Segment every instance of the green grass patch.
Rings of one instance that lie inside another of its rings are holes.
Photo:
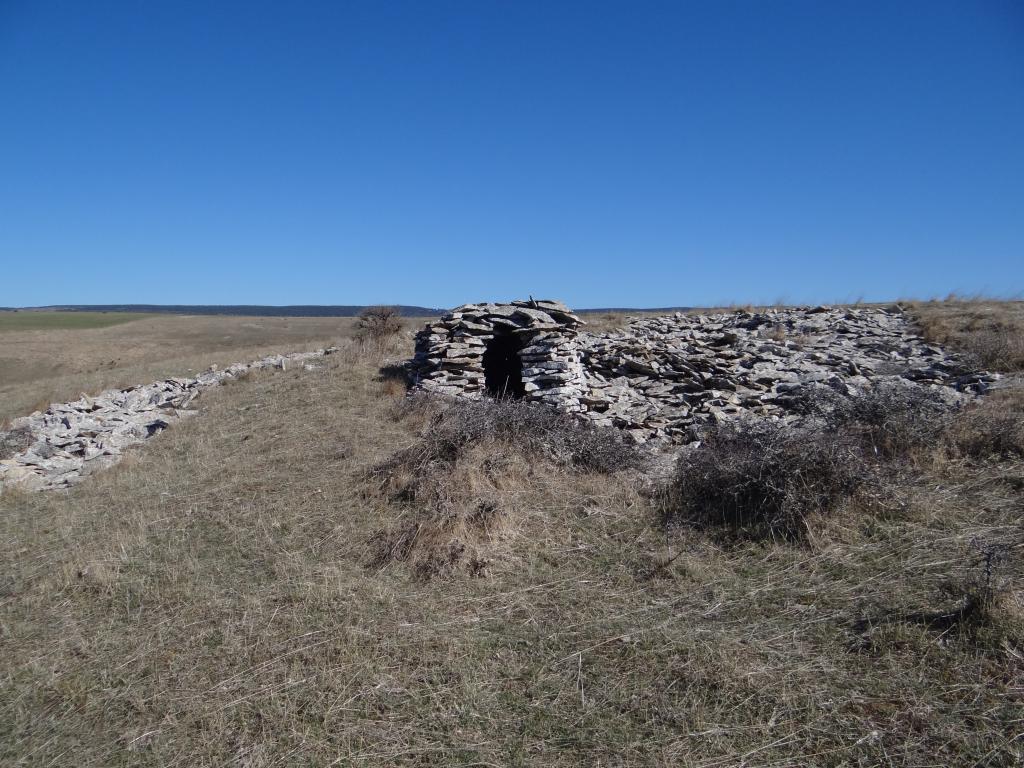
[[[74,329],[84,329],[103,328],[154,316],[146,313],[36,311],[0,311],[0,332],[7,331]]]

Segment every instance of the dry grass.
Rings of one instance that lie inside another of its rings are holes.
[[[917,321],[926,339],[939,344],[948,344],[962,352],[977,366],[993,371],[1012,372],[1024,371],[1024,301],[998,301],[982,299],[967,300],[952,296],[944,301],[918,302],[911,303],[908,308]]]
[[[599,312],[584,312],[579,315],[586,325],[581,326],[581,330],[592,333],[614,332],[624,329],[632,319],[658,317],[663,316],[667,313],[663,311],[637,311],[631,312],[609,311],[601,311]]]
[[[428,579],[463,569],[476,576],[486,572],[493,558],[504,553],[502,544],[520,529],[531,506],[549,499],[558,486],[572,484],[580,473],[608,475],[643,467],[646,457],[617,430],[593,427],[568,415],[535,404],[513,401],[456,402],[446,398],[419,395],[407,399],[394,411],[399,420],[410,420],[419,432],[417,440],[374,468],[371,476],[386,500],[403,512],[399,521],[380,530],[372,539],[371,565],[381,568],[395,562],[410,563],[419,578]],[[608,496],[615,496],[617,486],[630,487],[621,480],[609,483]]]
[[[584,323],[583,329],[589,332],[596,333],[614,331],[622,329],[627,325],[629,318],[635,316],[620,312],[609,311],[607,312],[598,312],[584,313],[580,316]]]
[[[11,331],[101,328],[154,316],[146,313],[112,312],[40,311],[36,310],[0,310],[0,333]]]
[[[978,461],[991,461],[1019,459],[1024,458],[1024,388],[1016,387],[993,392],[981,402],[973,405],[955,417],[947,427],[945,449],[955,457]]]
[[[1024,759],[1020,720],[1024,672],[1020,557],[1024,462],[978,447],[906,476],[902,505],[822,520],[802,546],[768,541],[723,542],[705,530],[667,532],[658,521],[657,498],[641,492],[630,476],[584,472],[507,451],[504,442],[477,441],[458,461],[452,480],[462,499],[486,501],[459,566],[423,581],[413,560],[374,561],[381,530],[399,530],[413,510],[369,480],[375,467],[419,440],[430,414],[393,418],[398,394],[373,358],[353,347],[317,371],[272,372],[207,393],[198,401],[202,414],[165,432],[122,464],[68,493],[0,496],[0,765],[663,765],[667,766],[1012,765]],[[436,529],[449,539],[467,536],[462,528]]]

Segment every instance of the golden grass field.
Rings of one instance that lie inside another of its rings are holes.
[[[48,399],[334,342],[343,348],[319,371],[266,372],[206,393],[197,402],[200,413],[137,449],[121,464],[66,493],[0,495],[0,765],[472,766],[1008,766],[1024,761],[1024,609],[1020,563],[1024,501],[1024,459],[933,450],[918,454],[894,475],[892,493],[883,509],[850,508],[810,524],[806,542],[731,539],[713,530],[663,527],[658,489],[636,471],[603,474],[566,467],[499,441],[477,443],[450,469],[440,505],[427,511],[372,471],[397,451],[416,444],[424,417],[399,406],[405,391],[381,366],[412,353],[408,329],[387,348],[373,351],[351,341],[351,320],[156,317],[95,329],[0,331],[0,417],[16,417]],[[938,304],[914,306],[925,330],[969,351],[978,334],[1024,330],[1020,305]],[[475,567],[417,571],[409,559],[379,557],[381,536],[410,529],[440,548],[451,530],[473,549]],[[988,577],[995,596],[983,618],[940,625],[914,617],[954,611],[966,587]],[[1024,399],[1011,391],[983,406],[1022,425]],[[495,509],[494,524],[479,524],[467,510]],[[1012,337],[1001,360],[1013,371]]]

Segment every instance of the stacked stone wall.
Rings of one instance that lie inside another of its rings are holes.
[[[469,397],[487,396],[484,357],[489,343],[499,335],[508,335],[515,339],[522,366],[522,384],[526,399],[539,402],[571,412],[582,412],[586,408],[579,402],[586,388],[582,357],[577,340],[581,320],[561,302],[531,300],[500,304],[489,303],[464,305],[443,316],[439,321],[429,323],[417,336],[413,365],[418,388],[431,392]]]

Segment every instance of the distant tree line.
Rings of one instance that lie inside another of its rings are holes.
[[[158,313],[201,315],[316,317],[357,317],[369,307],[363,305],[296,305],[280,306],[258,305],[161,305],[139,304],[113,304],[109,305],[58,305],[30,308],[51,311]],[[410,317],[435,315],[446,311],[442,309],[407,305],[394,305],[394,310],[402,316]]]

